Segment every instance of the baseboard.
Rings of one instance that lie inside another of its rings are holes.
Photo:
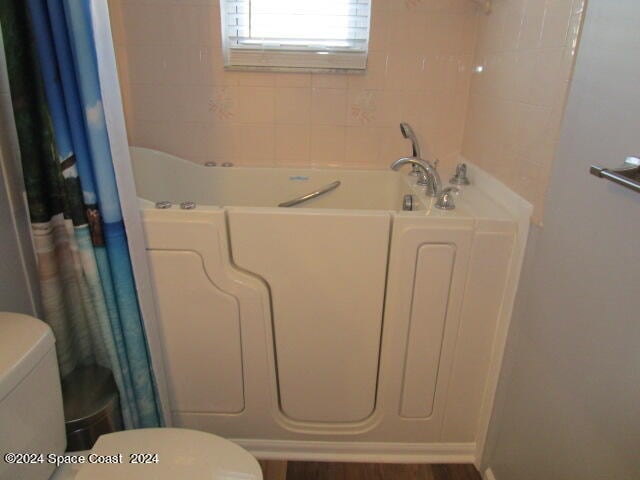
[[[487,468],[484,472],[483,476],[483,480],[496,480],[496,478],[491,468]]]
[[[260,459],[269,460],[277,459],[319,461],[368,462],[397,463],[473,463],[476,444],[470,443],[430,444],[339,442],[239,439],[234,439],[234,441]]]

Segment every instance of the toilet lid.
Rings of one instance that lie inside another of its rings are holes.
[[[103,435],[97,441],[88,458],[95,460],[118,460],[117,455],[122,455],[122,463],[88,463],[82,466],[76,480],[174,480],[179,479],[202,480],[263,480],[259,464],[253,456],[236,444],[215,435],[192,430],[168,428],[155,428],[126,431]],[[157,454],[157,464],[152,456],[144,459],[152,463],[132,464],[130,454]]]

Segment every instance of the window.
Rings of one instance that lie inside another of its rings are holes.
[[[221,17],[225,65],[229,67],[255,67],[310,70],[319,69],[365,69],[366,65],[369,35],[371,0],[221,0]]]

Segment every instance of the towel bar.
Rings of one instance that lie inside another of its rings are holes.
[[[623,186],[627,188],[640,193],[640,158],[634,157],[628,157],[625,161],[622,167],[614,169],[609,169],[595,165],[591,166],[590,171],[591,174],[599,178],[603,178]]]

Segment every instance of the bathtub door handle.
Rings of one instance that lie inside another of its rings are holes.
[[[335,181],[318,190],[285,202],[279,204],[278,207],[291,207],[312,199],[318,197],[331,191],[335,189],[340,186],[341,182],[339,181]]]

